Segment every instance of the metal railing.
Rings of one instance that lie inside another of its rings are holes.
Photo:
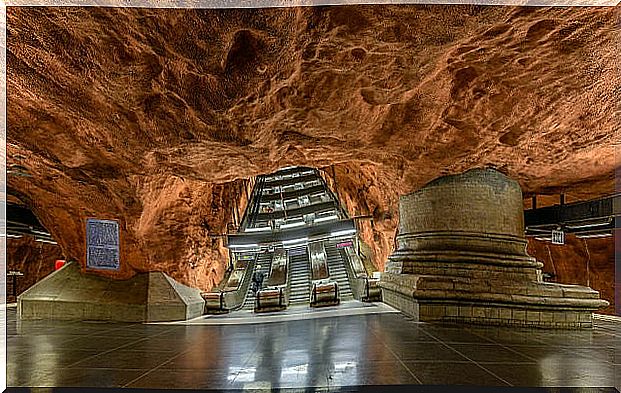
[[[381,300],[381,289],[379,286],[379,279],[370,278],[360,258],[352,248],[348,246],[340,250],[339,251],[345,263],[346,270],[349,277],[353,295],[355,299],[366,302],[373,301],[377,301]]]
[[[250,282],[253,270],[259,254],[255,254],[254,259],[248,261],[243,272],[243,277],[235,288],[231,290],[226,290],[226,284],[222,290],[211,292],[201,293],[202,296],[205,301],[205,313],[225,313],[239,308],[243,306]]]
[[[255,312],[282,310],[288,306],[290,282],[289,277],[289,256],[285,249],[280,248],[275,250],[270,269],[270,274],[267,280],[268,287],[257,291],[255,303]]]

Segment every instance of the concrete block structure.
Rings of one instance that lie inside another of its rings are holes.
[[[526,254],[522,193],[518,183],[494,169],[473,169],[462,174],[438,178],[416,192],[400,197],[400,222],[396,250],[390,257],[380,283],[384,301],[420,321],[448,321],[550,328],[587,328],[592,326],[592,312],[608,304],[597,292],[587,287],[542,282],[541,263]]]
[[[42,319],[67,320],[102,320],[122,322],[149,322],[183,320],[202,315],[204,308],[204,301],[200,295],[200,291],[181,284],[162,272],[152,272],[139,274],[128,280],[117,280],[81,273],[77,263],[70,263],[46,277],[23,293],[18,298],[18,315],[21,320]]]

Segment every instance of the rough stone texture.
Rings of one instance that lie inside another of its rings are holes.
[[[431,182],[420,190],[401,198],[399,234],[397,238],[398,248],[390,257],[380,283],[384,293],[384,301],[423,321],[455,321],[501,325],[534,326],[548,328],[581,328],[591,326],[591,313],[601,307],[608,306],[608,302],[600,299],[597,292],[584,286],[543,283],[541,271],[542,263],[526,254],[522,197],[519,184],[494,169],[473,169],[462,174],[442,177]],[[566,313],[577,317],[568,319]]]
[[[13,270],[20,271],[25,275],[17,278],[16,294],[20,294],[40,280],[54,271],[54,264],[56,260],[64,258],[61,249],[57,245],[35,241],[33,237],[29,236],[23,236],[20,238],[8,238],[6,244],[6,272]],[[7,294],[10,294],[11,284],[12,277],[7,277]],[[8,296],[7,301],[14,302],[15,298]]]
[[[81,273],[78,263],[70,263],[37,283],[18,297],[18,316],[22,319],[92,320],[105,320],[127,322],[146,322],[183,320],[203,315],[204,303],[199,290],[179,284],[162,272],[153,272],[138,274],[127,280],[118,280]]]
[[[552,282],[590,286],[599,292],[602,298],[608,301],[610,305],[597,311],[608,314],[615,314],[615,296],[614,292],[615,282],[615,258],[614,237],[602,238],[580,239],[568,233],[565,238],[565,245],[556,245],[529,237],[527,253],[543,263],[542,271],[553,274]]]
[[[450,230],[452,235],[455,232],[508,236],[523,238],[524,226],[523,203],[518,182],[507,182],[505,176],[499,176],[497,171],[486,171],[468,172],[458,175],[441,177],[429,183],[420,190],[400,198],[400,216],[399,235],[406,235],[411,232],[418,234],[426,232],[439,232]],[[524,253],[523,248],[519,250],[502,249],[505,252],[519,255]],[[433,249],[432,245],[426,244],[415,247],[423,249]],[[459,249],[463,250],[463,243]]]
[[[57,239],[65,255],[84,264],[84,219],[89,216],[120,219],[122,231],[122,271],[103,274],[122,280],[145,271],[163,271],[182,283],[208,291],[222,276],[226,262],[220,241],[208,236],[223,233],[232,211],[234,182],[292,164],[322,167],[335,164],[341,198],[353,213],[373,216],[373,221],[361,222],[362,235],[373,251],[375,263],[381,270],[393,246],[399,195],[415,190],[436,177],[491,163],[518,180],[526,193],[567,191],[568,199],[592,197],[610,192],[613,187],[615,117],[619,81],[615,8],[567,8],[379,5],[251,10],[188,10],[88,7],[45,8],[7,7],[7,71],[8,165],[22,164],[33,177],[8,176],[8,191],[23,200]]]

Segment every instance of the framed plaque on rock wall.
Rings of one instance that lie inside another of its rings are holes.
[[[119,270],[120,266],[119,233],[119,225],[117,220],[104,220],[89,218],[86,221],[87,264],[87,268],[94,269],[115,270]]]

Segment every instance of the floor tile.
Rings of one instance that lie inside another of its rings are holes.
[[[141,339],[126,337],[124,338],[95,335],[93,336],[83,337],[79,337],[65,344],[65,347],[69,347],[78,350],[96,350],[103,352],[130,344]]]
[[[614,365],[599,363],[585,363],[578,361],[572,363],[566,362],[544,361],[537,364],[512,364],[508,365],[490,364],[482,364],[483,367],[516,386],[572,387],[610,387],[615,385]]]
[[[117,350],[111,352],[100,354],[90,358],[85,359],[69,366],[71,368],[110,368],[149,369],[154,368],[171,359],[170,354],[162,353]]]
[[[424,327],[424,331],[434,338],[439,340],[443,342],[452,343],[480,343],[489,344],[491,340],[484,338],[484,337],[468,331],[462,328],[450,328],[446,327],[442,328],[437,328],[430,326]]]
[[[401,345],[391,346],[390,348],[398,358],[405,361],[408,360],[430,360],[453,361],[458,361],[467,360],[462,355],[450,348],[440,343],[436,342],[434,343],[405,343]]]
[[[177,340],[167,338],[153,337],[146,337],[148,338],[138,339],[132,338],[132,342],[123,348],[123,350],[128,351],[162,352],[173,353],[179,353],[191,350],[196,348],[196,344],[189,342],[180,342]]]
[[[487,386],[509,386],[505,382],[473,363],[469,362],[419,362],[405,361],[406,366],[424,385],[464,385]]]
[[[534,359],[527,357],[528,355],[521,354],[499,345],[493,344],[458,344],[452,343],[447,345],[469,359],[476,362],[480,361],[499,362],[512,362],[516,363],[527,362],[532,362]]]
[[[400,363],[388,362],[367,362],[363,363],[349,362],[333,364],[328,370],[328,378],[332,386],[378,385],[419,384],[419,380],[404,366]]]
[[[73,368],[69,369],[58,369],[49,380],[37,386],[44,387],[98,387],[102,386],[115,387],[121,387],[127,383],[143,374],[145,370],[126,369],[124,368],[109,369],[99,368]]]
[[[200,352],[194,351],[196,352],[183,353],[171,358],[171,359],[160,367],[167,370],[219,370],[221,371],[230,367],[240,367],[246,364],[250,354],[242,354],[231,356],[222,356],[217,353],[209,351]]]
[[[22,368],[28,369],[49,370],[51,371],[59,369],[87,358],[97,355],[99,352],[92,350],[66,350],[62,351],[37,351],[33,353],[24,353],[11,356],[7,356],[7,373],[10,374],[15,370]]]
[[[565,331],[493,327],[449,324],[416,323],[398,313],[336,317],[307,320],[230,326],[204,325],[129,324],[53,321],[26,321],[18,324],[14,312],[8,313],[7,378],[11,386],[68,386],[170,388],[202,389],[249,388],[284,388],[325,387],[395,384],[441,384],[501,386],[511,384],[522,386],[621,386],[620,352],[621,324],[607,324],[588,331]]]
[[[162,370],[158,369],[143,376],[125,386],[131,388],[147,388],[170,389],[223,389],[228,388],[235,375],[231,375],[227,373],[198,371],[190,370]]]
[[[17,367],[13,370],[9,370],[12,372],[7,372],[7,386],[12,387],[29,387],[50,386],[55,380],[55,373],[57,370],[44,369],[35,367],[33,368],[21,367]]]

